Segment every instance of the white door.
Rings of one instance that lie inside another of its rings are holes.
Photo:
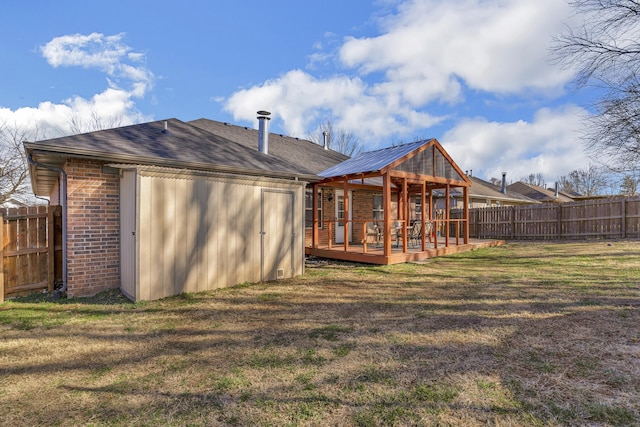
[[[335,205],[336,209],[336,218],[339,220],[336,222],[335,233],[335,243],[344,243],[344,227],[345,211],[344,194],[343,190],[336,190],[336,201]],[[347,219],[351,222],[353,209],[352,208],[352,193],[350,190],[348,193],[348,201],[349,205],[348,212],[349,218]],[[349,241],[353,240],[352,239],[352,233],[353,227],[352,223],[349,223],[348,236]]]

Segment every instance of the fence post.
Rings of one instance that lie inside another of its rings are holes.
[[[516,224],[515,219],[516,206],[514,205],[515,206],[511,206],[510,210],[511,222],[511,238],[512,240],[515,239]]]
[[[4,303],[4,217],[1,211],[0,214],[0,303]]]
[[[47,217],[47,240],[48,244],[47,251],[47,267],[48,271],[47,272],[48,292],[52,293],[54,289],[55,273],[55,226],[54,209],[52,206],[48,206]]]
[[[561,240],[562,234],[562,204],[558,203],[557,202],[557,207],[558,211],[557,216],[557,238]]]
[[[623,239],[627,237],[626,234],[626,198],[622,198],[621,201],[621,231],[622,237]]]

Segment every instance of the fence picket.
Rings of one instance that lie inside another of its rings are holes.
[[[61,276],[61,244],[61,230],[59,226],[61,210],[58,206],[39,206],[35,207],[0,209],[0,234],[2,245],[0,257],[2,269],[0,273],[0,303],[6,296],[16,296],[44,289],[52,291],[54,287],[54,281]]]

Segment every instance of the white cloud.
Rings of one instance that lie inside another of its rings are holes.
[[[357,134],[368,148],[385,145],[395,138],[420,133],[447,117],[460,116],[464,101],[471,96],[505,94],[513,96],[539,94],[549,97],[562,94],[562,87],[571,77],[571,73],[550,64],[548,47],[553,35],[558,34],[571,10],[563,0],[463,0],[454,2],[441,0],[409,0],[399,4],[396,13],[379,21],[380,35],[373,37],[346,37],[337,51],[342,66],[356,74],[343,74],[320,79],[300,70],[289,71],[278,78],[238,91],[224,102],[224,108],[237,119],[255,120],[255,111],[268,107],[274,113],[274,118],[282,120],[285,131],[300,136],[311,132],[319,122],[331,117],[335,124]],[[319,49],[311,55],[310,68],[327,59],[326,53]]]
[[[443,136],[441,141],[446,150],[463,170],[473,170],[473,175],[484,179],[499,178],[503,171],[507,172],[507,180],[517,180],[532,173],[541,173],[547,183],[555,182],[558,177],[567,174],[573,170],[586,167],[590,162],[583,149],[580,137],[581,120],[587,112],[576,106],[567,106],[559,109],[540,108],[532,122],[519,121],[507,123],[491,122],[483,118],[468,119],[461,122]]]
[[[92,33],[87,35],[77,34],[60,36],[53,39],[41,47],[42,56],[54,67],[67,66],[77,66],[85,68],[95,68],[107,74],[109,86],[131,97],[141,98],[153,87],[154,74],[140,63],[144,62],[144,54],[132,51],[132,48],[123,43],[124,33],[109,36],[99,33]],[[118,81],[130,86],[127,90],[118,88]],[[123,104],[115,104],[112,110]],[[132,107],[133,103],[127,102],[126,104]],[[105,93],[111,92],[108,88]],[[101,109],[98,114],[103,114]]]
[[[143,66],[134,66],[126,62],[127,60],[136,63],[144,61],[144,54],[132,52],[130,47],[123,43],[124,33],[109,36],[99,33],[93,33],[86,35],[80,34],[66,35],[54,38],[40,48],[43,56],[52,67],[69,66],[79,66],[85,68],[96,68],[113,77],[120,77],[138,82],[145,82],[149,84],[153,79],[153,74]]]
[[[87,131],[92,130],[97,119],[103,126],[128,125],[149,119],[135,109],[135,104],[132,100],[129,92],[113,87],[111,87],[89,99],[77,96],[67,99],[63,103],[58,104],[48,101],[42,102],[36,107],[24,107],[14,110],[7,108],[0,108],[0,123],[28,132],[31,140],[52,138],[67,135],[74,132],[73,125],[74,120],[76,125],[85,126]]]
[[[401,83],[396,85],[387,85],[416,106],[438,99],[449,102],[456,99],[459,92],[456,80],[460,80],[473,89],[504,93],[517,93],[531,88],[539,90],[558,90],[571,76],[569,71],[562,72],[548,62],[548,45],[553,35],[559,33],[570,9],[564,1],[554,0],[520,1],[499,1],[467,0],[454,2],[438,0],[411,0],[400,5],[398,14],[384,20],[384,33],[377,37],[347,39],[340,51],[340,57],[344,64],[357,69],[364,75],[377,71],[384,73],[388,82]]]
[[[357,77],[338,76],[330,79],[319,80],[300,70],[293,70],[276,79],[270,80],[261,85],[238,91],[225,101],[225,109],[233,114],[235,120],[252,121],[256,119],[256,111],[265,109],[273,113],[276,120],[281,120],[287,134],[305,137],[317,121],[324,121],[328,118],[334,118],[334,126],[357,132],[362,138],[385,136],[406,132],[416,126],[417,122],[428,125],[434,124],[438,119],[426,114],[421,114],[397,104],[386,105],[374,96],[368,94],[366,84]],[[390,108],[394,109],[392,114]]]
[[[108,127],[118,125],[126,125],[149,119],[136,108],[134,99],[143,97],[153,87],[154,74],[139,63],[144,61],[144,55],[136,52],[122,42],[124,34],[107,36],[97,33],[92,33],[87,35],[77,34],[56,37],[41,47],[41,53],[48,63],[54,67],[71,67],[95,68],[105,73],[107,88],[87,99],[79,96],[73,96],[58,104],[48,101],[42,102],[36,107],[25,107],[14,110],[0,107],[0,122],[30,132],[39,139],[51,138],[69,134],[77,130],[78,125],[85,130],[95,130],[96,126]],[[72,127],[74,121],[76,129]]]

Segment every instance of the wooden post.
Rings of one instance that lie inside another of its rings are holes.
[[[409,218],[407,215],[408,211],[408,196],[407,179],[403,177],[402,182],[402,204],[403,208],[402,213],[403,218],[400,219],[404,220],[402,223],[402,243],[403,247],[402,249],[403,253],[407,253],[407,222]]]
[[[516,206],[514,205],[515,206],[511,206],[510,210],[511,230],[511,239],[515,239],[516,229],[516,223],[515,219],[516,213]]]
[[[562,236],[562,204],[558,203],[556,208],[558,209],[557,216],[557,237],[560,239]]]
[[[384,245],[383,253],[385,257],[390,256],[391,252],[391,240],[390,236],[391,228],[391,182],[389,173],[388,172],[383,175],[383,216],[384,226],[383,247]]]
[[[343,193],[344,215],[344,252],[348,251],[349,245],[349,238],[348,240],[349,232],[349,214],[350,216],[349,207],[348,184],[348,180],[349,179],[345,178],[343,188]]]
[[[367,253],[367,223],[366,219],[363,223],[363,231],[362,229],[363,238],[362,243],[363,241],[363,253]]]
[[[426,251],[426,237],[425,239],[426,231],[426,225],[425,221],[426,211],[426,181],[423,181],[421,191],[421,245],[422,251]]]
[[[434,244],[434,248],[437,249],[437,221],[434,220],[433,199],[433,193],[432,189],[429,189],[429,219],[432,224],[431,234],[432,233],[434,238],[433,242]]]
[[[469,244],[470,227],[469,208],[469,186],[464,186],[463,189],[464,217],[464,225],[463,223],[464,230],[464,234],[463,238],[464,240],[464,244]]]
[[[621,201],[621,234],[623,239],[627,237],[626,234],[626,198],[622,198]]]
[[[311,196],[312,204],[311,209],[313,209],[313,214],[312,212],[311,218],[313,226],[311,230],[311,247],[314,249],[318,249],[318,184],[314,184],[310,187],[314,194]]]
[[[446,184],[445,193],[445,231],[444,229],[445,235],[445,247],[449,247],[449,228],[450,222],[449,224],[450,214],[450,184]]]
[[[47,274],[48,292],[54,292],[55,270],[55,227],[54,208],[49,205],[47,215]]]
[[[4,217],[1,211],[0,214],[0,303],[4,303]]]

